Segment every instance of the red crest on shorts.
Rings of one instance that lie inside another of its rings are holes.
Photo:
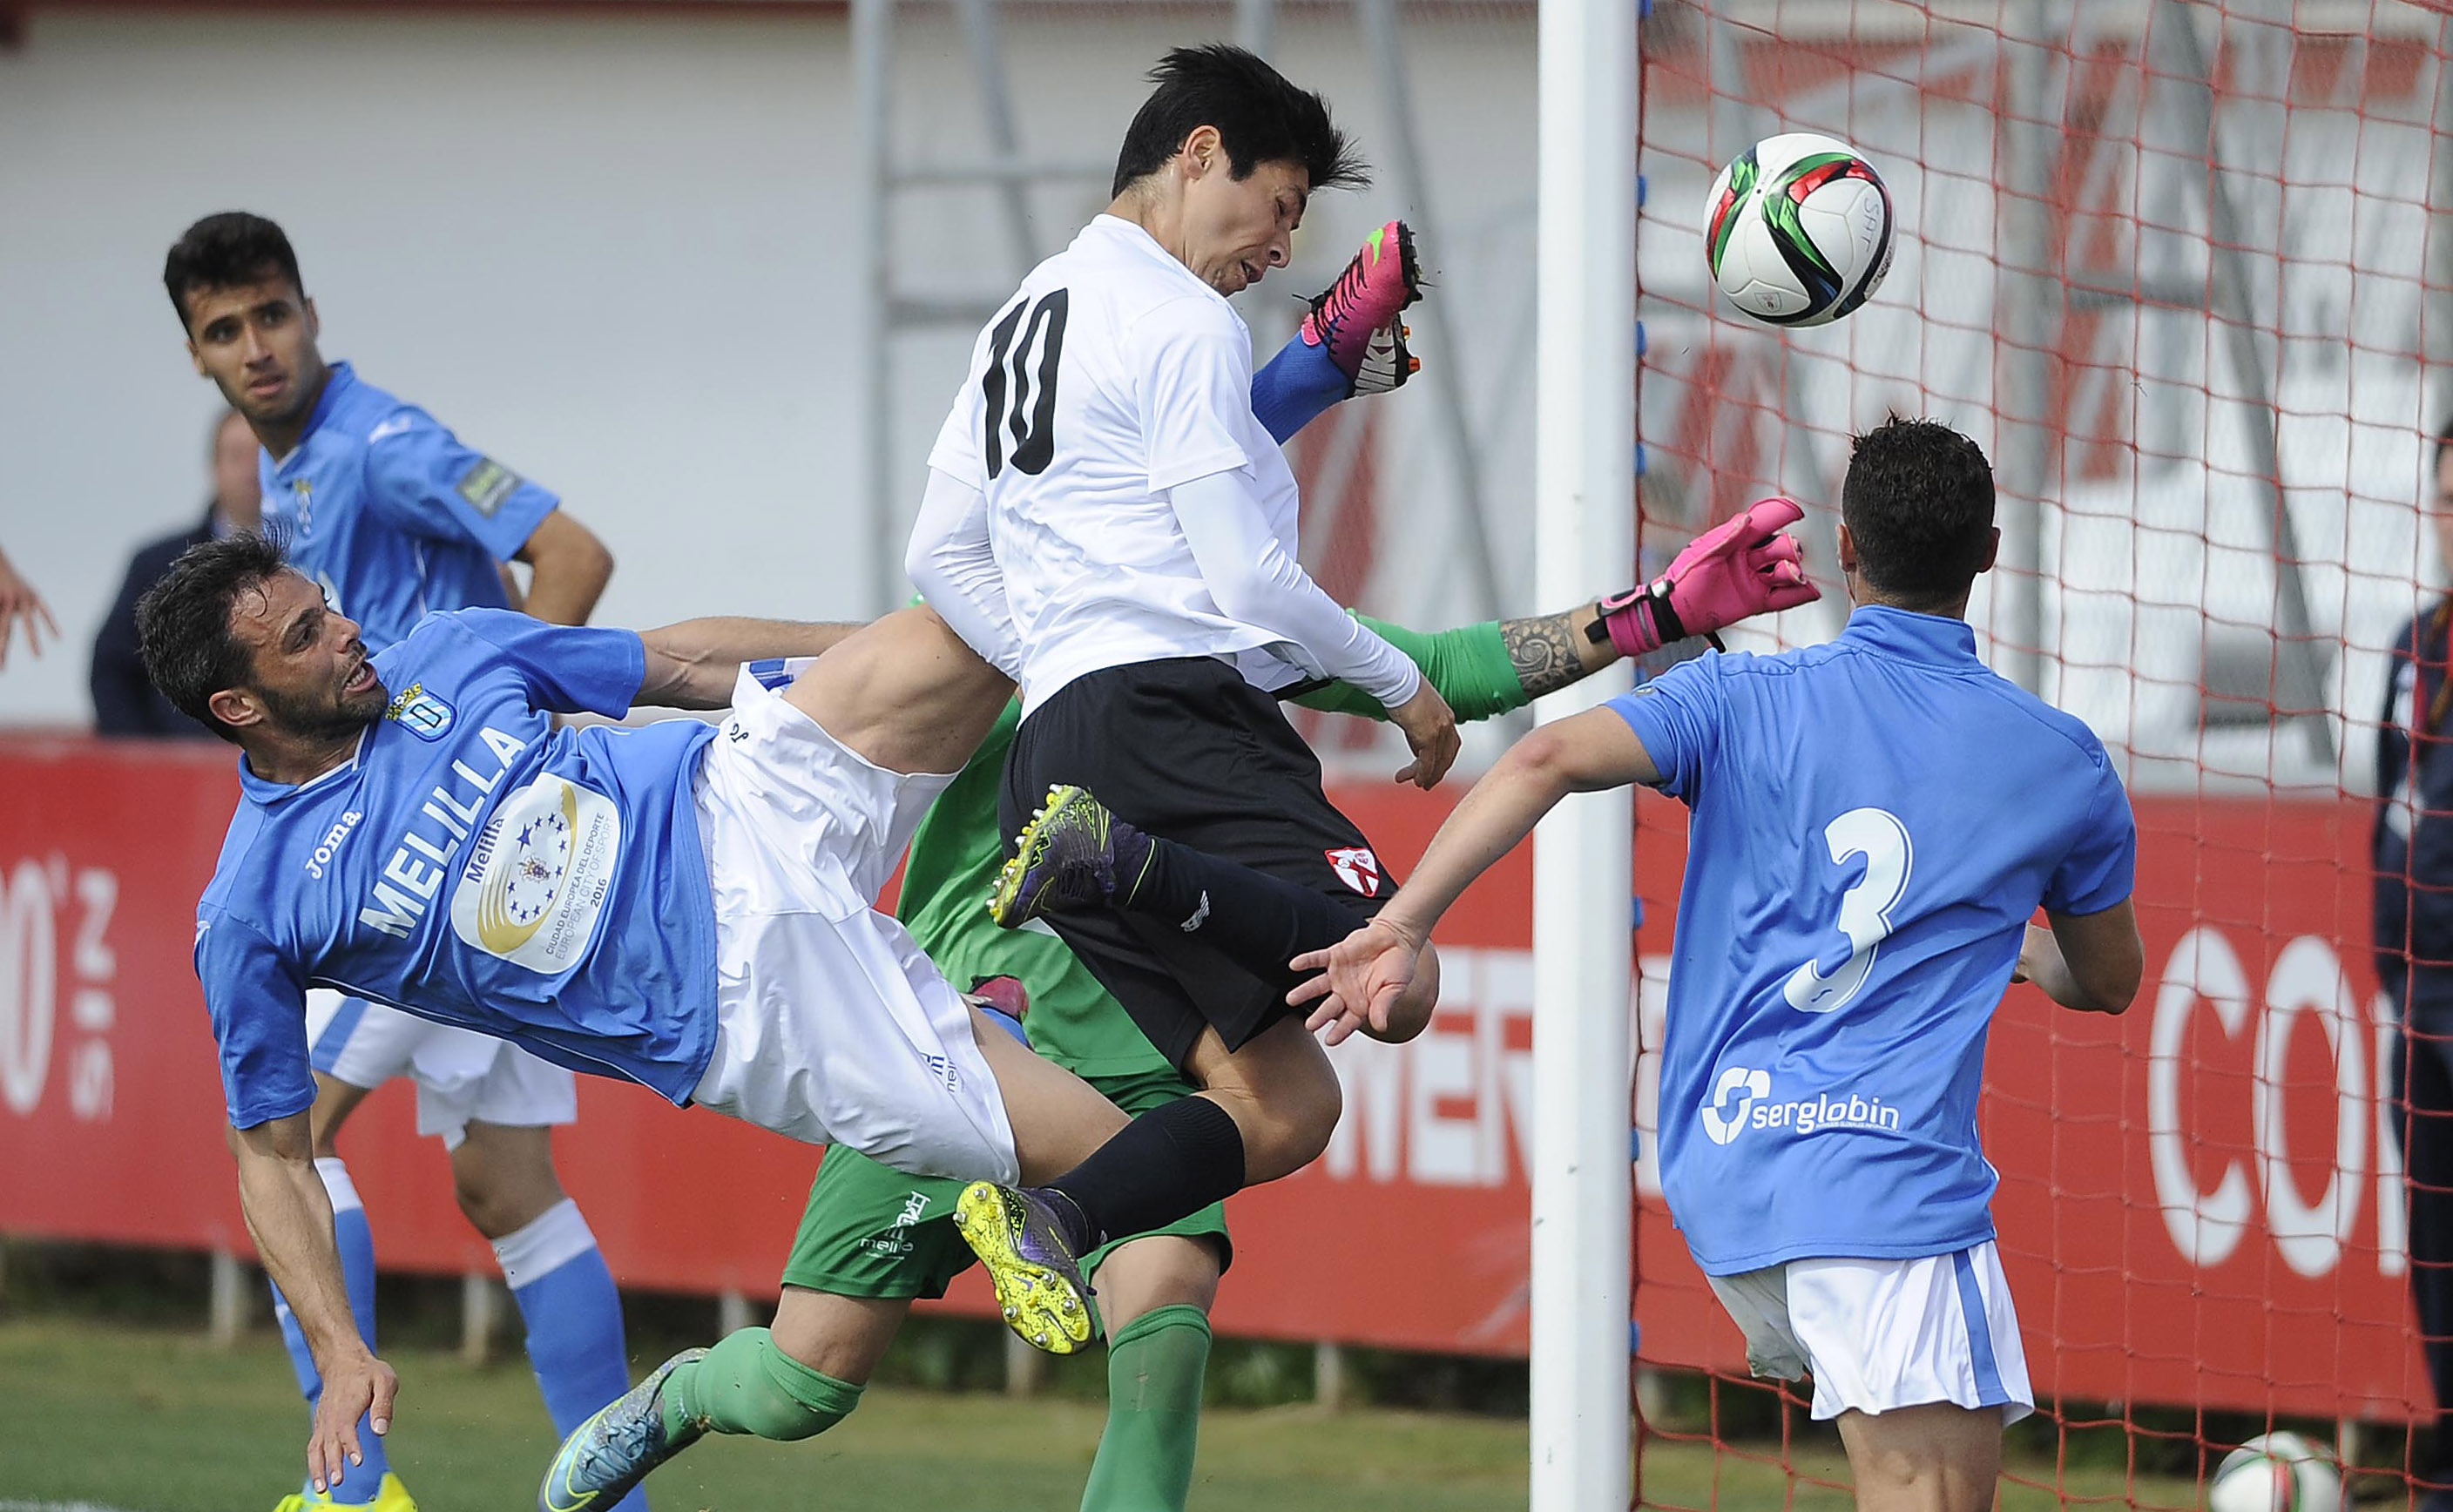
[[[1325,856],[1340,880],[1357,893],[1367,898],[1376,898],[1382,886],[1382,869],[1376,856],[1368,847],[1333,847],[1325,851]]]

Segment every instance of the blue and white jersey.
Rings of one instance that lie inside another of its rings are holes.
[[[1670,978],[1658,1107],[1664,1193],[1701,1269],[1726,1276],[1798,1258],[1908,1258],[1953,1252],[1994,1236],[1988,1203],[1999,1179],[1980,1148],[1976,1121],[1985,1035],[2037,907],[2085,915],[2120,904],[2131,891],[2137,844],[2128,800],[2099,742],[2085,726],[1993,673],[1976,657],[1972,628],[1961,620],[1865,606],[1834,643],[1773,656],[1705,655],[1612,701],[1692,816]]]
[[[501,1038],[566,1067],[638,1081],[676,1103],[688,1102],[712,1051],[716,982],[714,908],[691,787],[712,725],[683,719],[637,728],[555,728],[553,712],[626,713],[645,677],[645,647],[634,632],[552,627],[506,609],[433,614],[372,662],[391,700],[346,765],[301,786],[264,782],[240,762],[243,797],[198,913],[195,962],[220,1051],[229,1118],[241,1128],[305,1110],[314,1099],[304,1014],[305,991],[318,985]]]
[[[335,608],[359,624],[367,645],[377,651],[406,637],[428,611],[508,605],[496,565],[513,556],[560,500],[463,444],[428,413],[357,379],[349,363],[333,363],[304,436],[287,457],[258,457],[266,527],[284,531],[291,563],[321,587]]]

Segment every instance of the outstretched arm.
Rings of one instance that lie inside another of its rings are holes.
[[[1295,969],[1321,971],[1287,994],[1290,1005],[1318,1001],[1308,1022],[1334,1044],[1360,1028],[1386,1030],[1390,1009],[1412,982],[1435,925],[1469,885],[1529,835],[1540,819],[1568,793],[1659,782],[1661,773],[1625,719],[1603,707],[1541,727],[1510,749],[1463,800],[1443,825],[1404,889],[1375,919],[1337,945],[1295,959]]]
[[[364,1462],[355,1424],[367,1413],[375,1434],[388,1432],[398,1380],[360,1335],[349,1308],[329,1198],[313,1163],[309,1115],[303,1112],[246,1128],[230,1127],[228,1141],[238,1164],[240,1191],[247,1224],[267,1268],[296,1318],[323,1381],[306,1458],[310,1483],[319,1494],[343,1482],[349,1466]]]
[[[1782,528],[1803,516],[1797,505],[1786,499],[1767,499],[1690,543],[1655,582],[1582,607],[1546,616],[1494,622],[1427,636],[1357,615],[1413,661],[1462,720],[1476,720],[1502,713],[1576,683],[1625,656],[1642,656],[1688,637],[1708,636],[1742,620],[1814,601],[1819,593],[1803,576],[1798,546]],[[1306,706],[1366,717],[1384,717],[1381,705],[1359,687],[1332,683],[1299,698]],[[1502,651],[1510,674],[1497,669]]]
[[[753,661],[816,657],[863,627],[848,624],[805,623],[738,617],[711,617],[687,621],[640,633],[646,651],[646,672],[634,705],[691,709],[713,709],[729,706],[741,665]]]
[[[1191,479],[1167,489],[1167,498],[1200,574],[1221,613],[1302,647],[1315,667],[1351,682],[1381,702],[1406,736],[1416,761],[1398,776],[1426,788],[1433,786],[1454,760],[1458,746],[1453,713],[1410,662],[1382,638],[1354,620],[1317,586],[1269,527],[1254,496],[1251,471],[1238,468]]]
[[[1532,700],[1566,686],[1620,660],[1621,653],[1605,635],[1595,641],[1585,632],[1601,615],[1598,604],[1551,615],[1486,622],[1427,634],[1364,614],[1355,617],[1411,659],[1462,722],[1480,721],[1522,707]],[[1388,717],[1381,703],[1348,684],[1332,681],[1293,700],[1306,707],[1374,719]]]

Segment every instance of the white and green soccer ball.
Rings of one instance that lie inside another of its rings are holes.
[[[2224,1457],[2207,1487],[2208,1512],[2342,1512],[2343,1502],[2342,1478],[2328,1451],[2296,1432],[2280,1431],[2255,1437]]]
[[[1894,244],[1889,193],[1878,172],[1852,146],[1828,136],[1801,132],[1766,137],[1722,169],[1705,203],[1704,224],[1708,266],[1715,284],[1733,306],[1756,321],[1789,328],[1833,323],[1860,307],[1880,285],[1891,265]]]

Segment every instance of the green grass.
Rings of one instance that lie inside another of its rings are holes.
[[[0,1323],[0,1500],[89,1501],[142,1512],[267,1512],[302,1466],[304,1414],[278,1342],[263,1332],[225,1353],[188,1334],[57,1317]],[[910,1512],[1067,1512],[1076,1506],[1105,1411],[1094,1403],[878,1387],[844,1426],[797,1446],[722,1438],[706,1441],[649,1482],[660,1512],[798,1507]],[[1526,1431],[1521,1420],[1368,1409],[1330,1415],[1301,1405],[1255,1410],[1212,1408],[1206,1417],[1193,1512],[1448,1512],[1525,1504]],[[389,1357],[403,1380],[400,1418],[390,1441],[395,1465],[426,1512],[528,1507],[553,1439],[522,1359],[472,1369],[449,1352],[407,1347]],[[1647,1502],[1738,1511],[1845,1509],[1846,1492],[1791,1482],[1778,1466],[1698,1445],[1654,1442],[1645,1457]],[[1800,1432],[1792,1462],[1807,1477],[1845,1483],[1845,1468],[1828,1430]],[[2112,1467],[2073,1472],[2072,1495],[2122,1502],[2122,1474]],[[2184,1481],[2141,1482],[2140,1503],[2192,1507],[2195,1488]],[[2010,1486],[2002,1502],[2007,1512],[2044,1512],[2057,1503],[2052,1494]]]

